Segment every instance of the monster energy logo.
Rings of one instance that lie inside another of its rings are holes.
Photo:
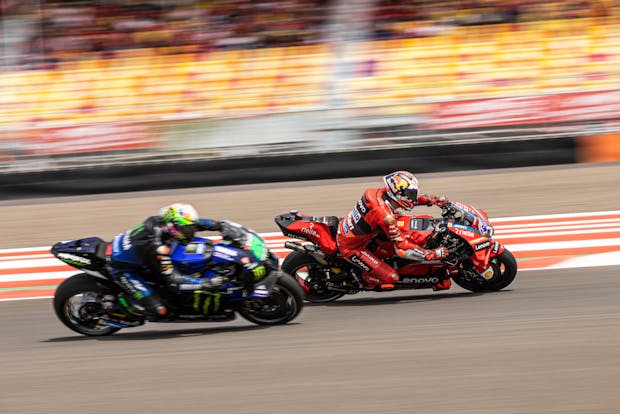
[[[194,311],[205,314],[213,313],[219,311],[221,302],[221,293],[200,290],[194,291],[194,300],[193,307]]]
[[[266,270],[265,266],[261,265],[253,269],[252,272],[256,281],[260,279],[266,275]]]

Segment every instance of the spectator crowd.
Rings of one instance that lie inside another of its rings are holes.
[[[147,48],[169,48],[170,53],[177,51],[207,51],[262,48],[316,44],[325,40],[325,34],[331,11],[337,2],[346,2],[347,7],[356,8],[362,3],[371,9],[366,18],[373,19],[368,39],[386,39],[434,36],[456,26],[523,22],[541,20],[587,17],[606,17],[616,12],[620,2],[616,0],[571,0],[541,2],[537,0],[457,0],[450,1],[420,0],[366,0],[351,2],[344,0],[104,0],[92,1],[5,0],[0,7],[1,17],[11,17],[19,19],[30,26],[30,35],[19,44],[22,64],[80,59],[93,54],[103,58],[112,57],[120,50]]]

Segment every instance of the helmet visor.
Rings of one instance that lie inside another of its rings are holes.
[[[195,232],[195,225],[187,225],[175,224],[174,227],[177,232],[176,238],[181,242],[188,243],[193,240]]]
[[[417,202],[418,194],[418,189],[413,189],[409,188],[404,190],[403,190],[401,194],[401,197],[415,203]]]

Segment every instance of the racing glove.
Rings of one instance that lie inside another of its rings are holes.
[[[439,196],[435,196],[431,198],[431,203],[432,205],[436,205],[440,207],[442,207],[446,204],[450,202],[449,201],[445,196],[437,197]]]
[[[418,197],[418,204],[431,206],[433,205],[437,205],[441,207],[445,204],[449,202],[449,201],[445,196],[427,195],[423,194]]]
[[[220,231],[223,239],[226,240],[231,241],[236,244],[241,244],[244,236],[244,232],[237,226],[229,222],[225,221],[220,221]]]
[[[156,248],[157,259],[160,265],[160,271],[162,275],[167,276],[171,275],[173,273],[174,269],[169,252],[170,254],[170,250],[169,246],[163,245]]]
[[[195,228],[199,231],[217,231],[221,230],[221,224],[222,222],[209,219],[201,218]]]

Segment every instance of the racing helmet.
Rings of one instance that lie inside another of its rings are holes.
[[[394,202],[395,206],[405,209],[411,209],[416,205],[418,196],[418,180],[414,175],[406,171],[397,171],[384,176],[384,181],[389,199]]]
[[[160,215],[163,224],[173,239],[183,244],[187,244],[193,239],[199,219],[199,215],[193,206],[183,203],[176,203],[163,207],[160,211]]]

